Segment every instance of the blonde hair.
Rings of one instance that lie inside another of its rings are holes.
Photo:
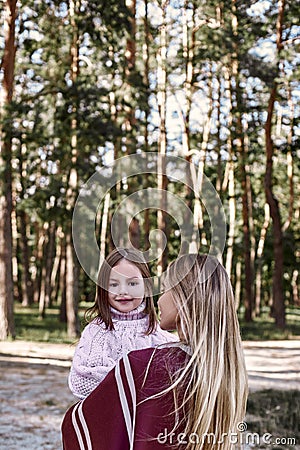
[[[182,343],[188,345],[191,351],[191,356],[183,370],[175,375],[172,385],[161,393],[162,394],[172,390],[175,395],[175,405],[177,416],[181,411],[182,421],[174,425],[187,436],[187,444],[183,447],[187,450],[201,449],[205,450],[214,449],[228,450],[234,448],[233,439],[239,435],[238,424],[244,419],[248,390],[247,377],[238,320],[235,308],[233,292],[229,278],[223,266],[212,256],[191,254],[182,256],[169,266],[164,283],[166,290],[171,290],[178,312],[179,330]],[[188,439],[191,434],[198,437],[199,443]],[[214,442],[210,441],[209,436],[213,437]]]
[[[149,324],[145,334],[151,334],[156,329],[157,321],[157,317],[154,304],[152,292],[153,291],[152,280],[149,268],[141,253],[132,248],[117,248],[108,254],[108,255],[99,270],[95,301],[94,305],[85,312],[85,321],[90,322],[97,317],[104,323],[107,329],[113,330],[114,328],[108,297],[108,286],[111,269],[117,265],[123,259],[136,266],[140,271],[143,278],[145,291],[144,302],[145,300],[145,308],[144,312],[149,315]]]

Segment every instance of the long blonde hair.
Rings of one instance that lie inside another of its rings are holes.
[[[235,308],[233,292],[229,278],[223,266],[212,256],[191,254],[182,256],[169,266],[164,283],[166,290],[170,288],[178,311],[179,330],[182,342],[190,347],[191,356],[185,368],[178,374],[172,384],[165,392],[171,390],[176,393],[177,413],[181,411],[184,416],[179,426],[186,436],[187,444],[183,447],[187,450],[203,449],[226,450],[239,447],[233,445],[239,435],[239,422],[243,421],[245,413],[248,390],[247,377],[238,320]],[[194,436],[191,442],[188,436]],[[199,438],[195,443],[195,436]]]

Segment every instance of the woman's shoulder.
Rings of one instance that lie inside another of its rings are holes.
[[[154,342],[155,345],[157,345],[165,343],[169,343],[174,342],[174,343],[179,342],[178,335],[162,329],[159,324],[157,322],[155,330],[152,334],[152,338]]]
[[[163,358],[167,355],[171,355],[179,358],[185,357],[190,353],[187,346],[184,345],[179,342],[170,342],[155,348],[147,348],[136,350],[131,351],[129,354],[131,358],[146,358],[150,355],[156,356],[156,358]]]
[[[131,364],[133,368],[138,367],[142,368],[148,366],[148,364],[154,368],[156,367],[169,366],[169,362],[174,367],[185,365],[190,356],[185,350],[178,345],[170,344],[172,345],[166,345],[160,348],[148,348],[137,350],[131,351],[128,355]]]

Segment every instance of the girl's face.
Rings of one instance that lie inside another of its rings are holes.
[[[176,320],[178,312],[174,300],[173,295],[171,290],[166,290],[161,296],[158,301],[158,306],[160,313],[160,325],[162,329],[170,331],[177,329]]]
[[[114,308],[121,312],[129,312],[135,309],[142,303],[144,296],[144,281],[139,268],[125,259],[122,259],[112,268],[109,276],[108,297],[109,304]]]

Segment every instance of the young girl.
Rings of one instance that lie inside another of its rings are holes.
[[[73,394],[81,399],[87,397],[99,384],[122,356],[132,350],[154,347],[162,343],[178,340],[175,336],[161,329],[157,322],[152,296],[152,290],[151,277],[148,266],[138,252],[133,249],[123,249],[119,248],[111,252],[101,266],[98,277],[96,297],[94,306],[87,311],[87,315],[91,320],[84,330],[75,352],[69,378],[69,386]]]
[[[85,401],[70,408],[66,414],[62,426],[64,450],[90,449],[97,450],[139,450],[183,449],[188,450],[229,450],[240,447],[239,423],[244,419],[247,395],[247,377],[233,293],[228,276],[223,266],[214,258],[207,255],[184,255],[169,267],[164,283],[165,291],[159,301],[162,328],[169,330],[177,328],[181,342],[166,345],[162,348],[135,351],[124,357],[108,375],[104,381]]]

